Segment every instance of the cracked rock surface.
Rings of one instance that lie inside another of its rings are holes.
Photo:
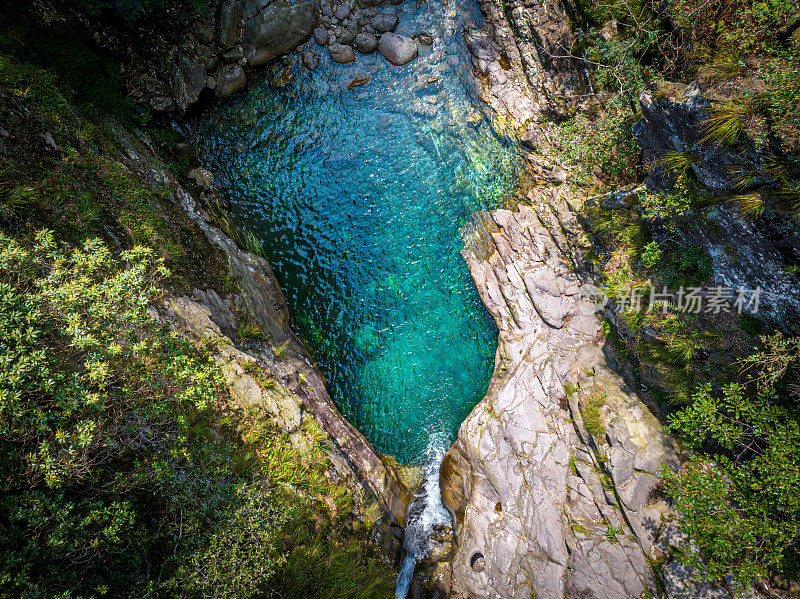
[[[620,599],[658,592],[647,559],[671,510],[659,496],[657,472],[664,463],[678,463],[672,442],[650,411],[606,365],[599,322],[590,301],[581,298],[581,281],[569,269],[565,257],[536,210],[524,206],[517,212],[499,210],[481,216],[465,234],[468,242],[463,253],[480,293],[500,332],[495,369],[488,393],[460,428],[457,442],[444,459],[441,476],[442,498],[455,516],[456,549],[450,561],[437,564],[436,585],[453,597],[526,599],[567,597]],[[589,434],[583,415],[590,414],[595,423]],[[474,568],[476,556],[482,557],[479,568]]]

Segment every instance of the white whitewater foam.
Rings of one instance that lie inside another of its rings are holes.
[[[423,484],[420,492],[412,501],[408,510],[403,547],[406,554],[397,580],[396,591],[396,599],[406,599],[416,563],[426,555],[431,531],[436,524],[450,525],[451,517],[441,500],[441,492],[439,484],[439,473],[442,461],[451,443],[449,435],[442,433],[435,433],[429,438],[423,469]]]

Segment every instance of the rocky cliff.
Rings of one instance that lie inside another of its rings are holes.
[[[483,299],[500,330],[495,372],[487,395],[460,428],[458,441],[445,458],[441,479],[444,500],[454,513],[457,548],[450,561],[439,565],[436,581],[454,597],[639,597],[643,592],[657,593],[649,559],[658,557],[657,542],[670,509],[659,495],[657,472],[663,464],[677,462],[672,442],[648,409],[610,369],[593,303],[582,292],[582,283],[570,268],[550,229],[534,208],[524,206],[517,212],[500,210],[484,216],[464,254]]]
[[[374,499],[383,507],[389,530],[399,536],[411,496],[391,463],[378,454],[364,437],[339,412],[325,389],[325,383],[304,346],[295,337],[290,327],[290,318],[284,297],[270,266],[263,258],[242,250],[216,226],[194,198],[139,140],[119,129],[115,132],[127,158],[126,166],[153,187],[170,189],[169,199],[183,215],[180,225],[186,235],[206,238],[214,256],[206,259],[224,264],[228,285],[193,288],[190,294],[167,297],[154,315],[169,322],[174,329],[193,341],[209,346],[222,366],[232,395],[243,406],[263,406],[278,425],[302,449],[303,439],[298,430],[305,419],[315,419],[329,437],[330,454],[334,468],[332,477],[349,481],[355,500]],[[242,325],[253,326],[260,333],[249,338],[241,337]]]
[[[488,393],[461,426],[457,441],[445,458],[441,472],[442,497],[454,516],[455,550],[437,566],[434,586],[448,596],[463,598],[560,598],[701,597],[724,596],[726,592],[700,581],[671,558],[673,548],[682,542],[672,521],[674,514],[662,492],[658,473],[664,465],[678,465],[677,446],[650,409],[615,371],[614,352],[607,346],[591,296],[591,267],[584,263],[586,242],[575,216],[586,199],[583,192],[570,186],[569,169],[549,153],[551,118],[567,106],[580,107],[577,92],[583,79],[578,67],[566,57],[571,41],[566,7],[556,4],[487,2],[480,3],[488,21],[485,29],[467,32],[467,42],[481,80],[481,91],[499,126],[514,131],[530,152],[531,178],[527,199],[517,211],[499,210],[479,216],[465,232],[465,257],[480,293],[500,332],[494,372]],[[686,113],[643,97],[644,120],[637,130],[646,152],[676,144],[698,129],[674,124]],[[769,261],[758,270],[759,247],[775,252],[773,246],[744,233],[745,223],[722,210],[720,218],[739,223],[728,234],[751,240],[753,260],[730,269],[715,264],[723,283],[773,287],[786,269],[772,269]],[[781,278],[778,287],[788,291],[784,305],[792,305],[795,292]]]

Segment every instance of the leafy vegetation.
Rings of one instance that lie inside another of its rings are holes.
[[[711,4],[688,0],[655,3],[632,0],[587,0],[576,3],[575,25],[578,31],[574,55],[590,67],[602,100],[592,120],[579,116],[563,125],[558,139],[563,158],[578,167],[585,183],[604,191],[635,182],[650,174],[667,183],[665,192],[639,192],[614,209],[592,204],[585,211],[599,247],[604,290],[617,295],[633,288],[648,290],[702,285],[712,276],[710,257],[692,241],[691,231],[708,206],[727,201],[752,220],[776,212],[800,214],[797,156],[800,144],[800,52],[796,34],[800,24],[800,5],[794,0],[767,2],[731,0]],[[688,450],[682,468],[666,473],[667,489],[682,516],[680,525],[690,538],[682,559],[720,582],[732,575],[741,590],[755,580],[777,575],[796,580],[800,575],[800,461],[798,341],[775,335],[761,338],[761,349],[751,354],[762,325],[752,317],[725,318],[683,313],[674,302],[664,301],[644,310],[629,309],[604,325],[606,337],[641,389],[668,401],[669,425]],[[725,196],[710,197],[695,180],[693,168],[699,158],[688,152],[666,151],[650,164],[642,164],[635,149],[625,151],[640,92],[648,88],[656,98],[699,78],[711,89],[708,115],[700,132],[704,142],[759,159],[744,161],[737,189]],[[737,247],[723,248],[735,258]]]
[[[363,535],[346,534],[345,520],[358,529],[347,490],[327,480],[325,451],[319,431],[307,425],[304,430],[310,449],[304,458],[257,413],[245,413],[230,402],[219,367],[204,350],[195,348],[150,316],[149,306],[161,296],[160,286],[168,274],[160,257],[140,246],[115,257],[101,241],[91,239],[73,249],[58,244],[51,233],[41,231],[29,243],[0,235],[0,423],[2,434],[0,517],[5,531],[0,560],[0,595],[18,597],[91,596],[248,597],[254,596],[379,597],[389,595],[393,581],[388,569],[371,554]]]
[[[745,371],[739,381],[726,384],[718,393],[707,383],[697,391],[691,404],[670,418],[670,426],[692,450],[680,471],[667,472],[667,488],[675,500],[684,530],[688,533],[698,551],[684,550],[684,560],[694,567],[704,567],[712,579],[721,580],[732,574],[741,589],[753,580],[777,573],[793,578],[800,574],[800,554],[796,545],[800,539],[800,426],[798,366],[800,362],[800,339],[787,340],[777,335],[763,338],[764,350],[742,361]]]

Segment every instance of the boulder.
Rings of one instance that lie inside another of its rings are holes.
[[[347,45],[352,45],[356,38],[356,33],[353,29],[349,28],[343,31],[337,40],[342,44]]]
[[[236,47],[224,53],[222,57],[226,63],[238,62],[240,60],[245,57],[244,50],[240,47]]]
[[[349,46],[337,43],[333,43],[327,47],[333,61],[339,63],[348,63],[353,62],[355,58],[353,48]]]
[[[215,38],[214,28],[205,23],[199,22],[194,25],[193,31],[194,37],[203,44],[211,44]]]
[[[386,13],[380,13],[371,18],[371,24],[377,32],[382,33],[393,31],[398,27],[399,20],[396,14]]]
[[[337,6],[334,12],[335,17],[341,21],[347,19],[350,14],[350,8],[348,4],[342,3]]]
[[[216,26],[216,39],[218,47],[225,51],[231,49],[241,42],[241,32],[243,13],[243,9],[240,0],[226,0],[220,4]]]
[[[329,35],[327,30],[323,27],[319,27],[314,30],[313,35],[315,41],[319,46],[324,46],[328,43],[329,39]]]
[[[303,55],[303,66],[309,70],[313,71],[318,67],[319,63],[319,56],[315,53],[310,51],[306,51]]]
[[[245,23],[243,35],[244,42],[250,44],[259,50],[258,64],[262,64],[280,55],[295,49],[310,38],[317,24],[317,11],[315,5],[309,0],[302,0],[291,3],[287,0],[277,0],[269,4],[264,0],[246,0],[244,5]]]
[[[393,33],[384,33],[381,37],[378,44],[378,50],[392,65],[399,66],[406,64],[418,56],[418,47],[416,42],[409,37]]]
[[[206,87],[206,73],[203,65],[181,53],[177,53],[172,56],[170,82],[172,95],[179,110],[183,113],[198,100],[200,92]]]
[[[213,173],[206,169],[201,167],[198,167],[191,170],[187,174],[188,178],[192,180],[197,186],[204,190],[209,191],[213,190],[214,178]]]
[[[358,51],[363,54],[368,54],[373,52],[376,50],[378,43],[376,36],[368,32],[361,32],[355,38],[355,46]]]
[[[229,64],[221,67],[216,76],[216,85],[215,92],[216,96],[223,98],[228,97],[243,87],[246,82],[246,77],[244,71],[240,65],[236,64]]]

